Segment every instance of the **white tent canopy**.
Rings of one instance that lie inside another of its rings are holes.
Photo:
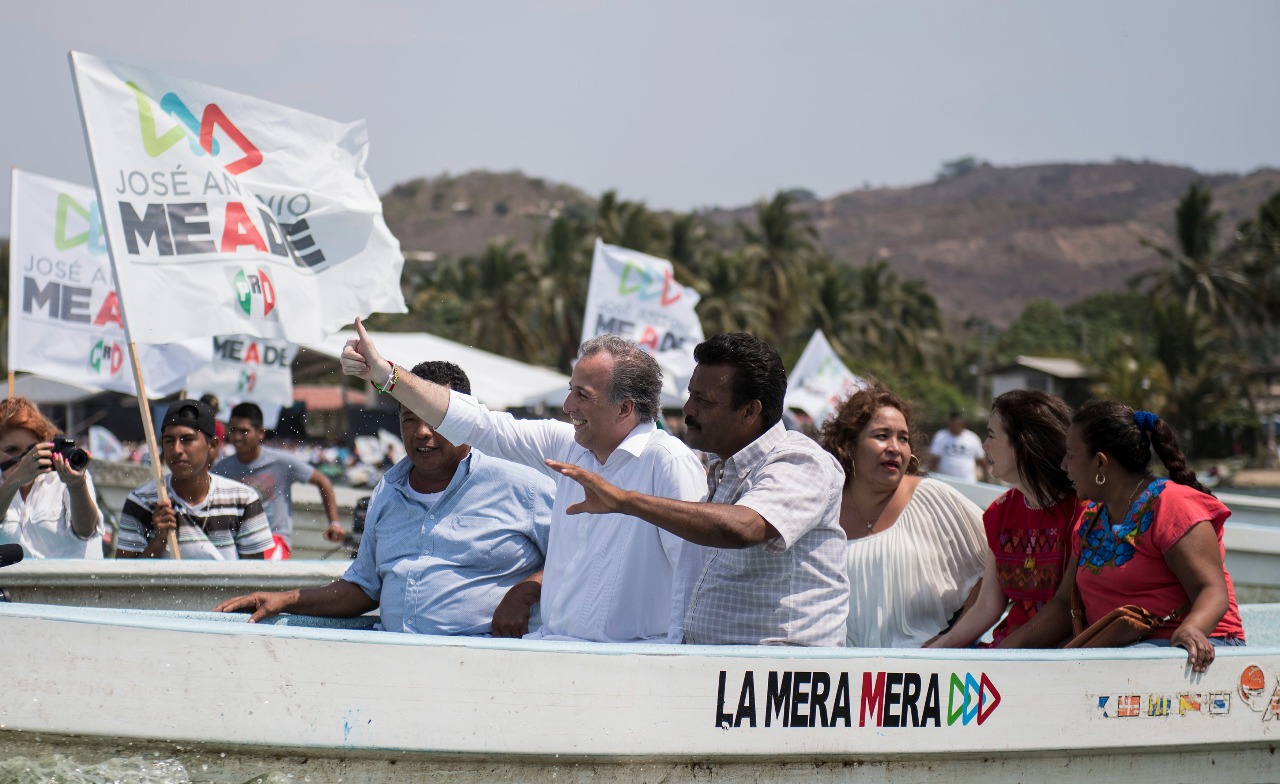
[[[489,408],[497,410],[519,407],[533,407],[541,404],[558,405],[563,401],[569,387],[569,377],[550,369],[535,366],[467,346],[426,333],[403,333],[373,332],[369,335],[382,355],[404,368],[410,368],[421,361],[440,360],[452,362],[464,370],[471,382],[473,396]],[[329,336],[324,342],[300,344],[305,348],[338,359],[346,342],[357,337],[353,330],[344,330]]]

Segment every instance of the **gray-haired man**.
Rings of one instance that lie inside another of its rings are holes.
[[[535,579],[516,586],[530,603],[541,600],[542,628],[531,637],[612,642],[665,641],[671,621],[673,575],[683,540],[634,517],[621,514],[606,515],[604,520],[568,516],[565,509],[584,497],[580,486],[544,465],[548,459],[585,467],[624,489],[685,500],[700,500],[705,493],[706,475],[699,460],[681,441],[656,428],[654,421],[660,410],[661,372],[653,358],[632,343],[615,336],[601,336],[583,344],[563,407],[571,422],[519,420],[506,413],[491,412],[473,398],[411,376],[381,356],[358,320],[357,339],[349,341],[341,358],[344,372],[373,382],[455,444],[468,443],[488,453],[543,470],[557,482],[549,546],[540,586]]]

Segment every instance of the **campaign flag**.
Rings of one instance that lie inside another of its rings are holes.
[[[632,340],[654,356],[664,371],[664,395],[668,402],[684,398],[694,366],[693,348],[705,338],[695,309],[699,296],[696,291],[675,281],[671,262],[626,248],[608,245],[597,239],[588,289],[582,333],[583,342],[599,335],[613,334]]]
[[[364,169],[368,148],[364,121],[344,124],[211,86],[72,52],[71,65],[108,243],[132,340],[145,342],[239,334],[293,342],[315,342],[370,312],[406,312],[399,282],[404,257],[383,219],[379,198]]]
[[[116,290],[104,242],[96,194],[91,188],[14,169],[11,186],[11,227],[10,231],[8,368],[96,389],[136,394]],[[136,345],[150,397],[160,397],[182,389],[188,374],[210,361],[207,340],[163,345]]]
[[[297,348],[288,342],[272,341],[245,335],[213,337],[212,342],[212,362],[190,376],[186,388],[188,397],[198,398],[209,392],[217,397],[221,408],[220,417],[226,420],[232,407],[243,402],[253,402],[261,408],[266,429],[276,429],[281,409],[293,403],[292,362]]]
[[[784,403],[787,408],[795,408],[806,412],[819,427],[833,413],[840,403],[855,392],[867,386],[865,381],[851,372],[840,360],[821,330],[815,331],[790,375]]]

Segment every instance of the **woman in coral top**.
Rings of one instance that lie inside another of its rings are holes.
[[[999,620],[992,633],[995,645],[1001,643],[1007,635],[1031,619],[1055,595],[1071,552],[1070,541],[1083,509],[1061,464],[1072,410],[1058,397],[1036,390],[1016,390],[998,396],[993,403],[984,446],[991,476],[1014,486],[994,501],[982,515],[989,549],[981,588],[975,602],[949,630],[927,643],[925,647],[963,647],[970,646]]]
[[[1073,542],[1076,569],[1068,573],[1053,600],[1029,623],[1003,641],[1005,647],[1049,647],[1071,634],[1070,599],[1077,585],[1084,606],[1086,627],[1122,605],[1134,604],[1158,616],[1176,615],[1143,644],[1170,645],[1186,648],[1192,669],[1202,673],[1214,659],[1214,646],[1244,644],[1244,635],[1230,577],[1223,563],[1222,530],[1230,511],[1201,486],[1186,464],[1173,429],[1153,413],[1134,410],[1117,401],[1095,401],[1080,409],[1068,430],[1063,464],[1078,494],[1090,501]],[[1156,478],[1149,470],[1152,451],[1160,458],[1170,478]]]

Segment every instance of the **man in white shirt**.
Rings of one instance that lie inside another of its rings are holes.
[[[548,458],[584,467],[627,489],[693,501],[704,496],[706,476],[699,460],[681,441],[654,426],[660,410],[661,372],[653,358],[630,342],[608,334],[583,344],[563,408],[572,421],[518,420],[506,413],[490,411],[471,397],[415,377],[382,357],[357,319],[358,338],[347,343],[342,355],[343,372],[371,381],[453,443],[472,445],[487,453],[531,466],[548,474],[557,484],[544,570],[512,588],[506,600],[541,602],[542,626],[531,638],[615,642],[664,642],[670,628],[674,573],[683,540],[629,515],[614,514],[603,520],[568,516],[565,510],[584,496],[577,484],[546,466]]]
[[[966,429],[964,415],[958,411],[953,411],[950,416],[947,428],[937,432],[933,438],[926,464],[926,469],[972,483],[978,480],[980,469],[985,476],[985,455],[981,439],[975,433]]]
[[[781,422],[787,377],[779,353],[762,340],[746,333],[718,334],[695,347],[696,368],[689,384],[689,398],[684,407],[690,445],[717,456],[711,466],[705,502],[693,503],[621,489],[583,467],[551,462],[552,467],[585,486],[586,500],[567,509],[571,513],[594,513],[589,519],[601,526],[608,522],[593,515],[632,514],[687,540],[678,573],[671,641],[701,644],[766,644],[840,647],[844,645],[849,604],[849,581],[846,569],[846,536],[839,523],[844,472],[837,461],[811,438],[785,428]]]

